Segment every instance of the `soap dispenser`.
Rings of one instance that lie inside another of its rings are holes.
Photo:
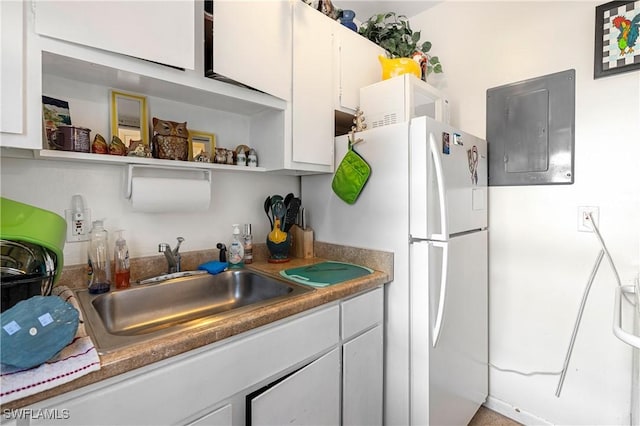
[[[115,244],[114,258],[115,268],[115,281],[116,289],[124,289],[130,287],[130,260],[128,247],[126,241],[123,237],[123,230],[119,230],[117,233],[117,238]]]
[[[233,229],[232,240],[230,245],[228,249],[228,260],[230,268],[239,268],[243,267],[244,251],[244,242],[241,236],[240,228],[240,224],[232,224]]]

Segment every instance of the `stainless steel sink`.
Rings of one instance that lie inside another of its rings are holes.
[[[285,281],[256,272],[244,270],[229,270],[216,275],[205,274],[191,275],[168,279],[154,284],[136,285],[129,289],[116,291],[98,295],[90,295],[87,290],[77,290],[76,294],[84,315],[85,323],[89,330],[100,353],[105,353],[117,348],[140,342],[200,325],[203,320],[213,321],[277,302],[313,290],[312,288]]]

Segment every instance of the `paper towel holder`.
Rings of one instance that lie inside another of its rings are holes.
[[[188,174],[192,176],[199,174],[203,174],[204,179],[191,179],[194,180],[206,180],[211,186],[212,178],[212,171],[207,169],[189,169],[167,166],[144,165],[134,164],[128,164],[125,196],[127,199],[131,199],[132,193],[132,182],[135,169],[156,170],[168,170],[179,173],[186,176]]]

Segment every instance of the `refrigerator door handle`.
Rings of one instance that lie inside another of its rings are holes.
[[[431,154],[433,159],[438,193],[440,213],[440,227],[441,237],[444,241],[448,237],[447,214],[447,210],[444,175],[441,159],[439,154],[438,145],[432,132],[430,133],[429,138]],[[438,237],[434,235],[433,238],[437,239]]]
[[[440,290],[437,312],[432,335],[433,342],[432,343],[433,347],[436,348],[442,329],[444,317],[446,297],[448,276],[448,243],[442,246],[443,253],[442,256]]]

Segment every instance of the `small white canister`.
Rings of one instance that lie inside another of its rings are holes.
[[[248,156],[248,166],[251,167],[257,167],[258,163],[258,160],[256,151],[254,149],[250,149]]]

